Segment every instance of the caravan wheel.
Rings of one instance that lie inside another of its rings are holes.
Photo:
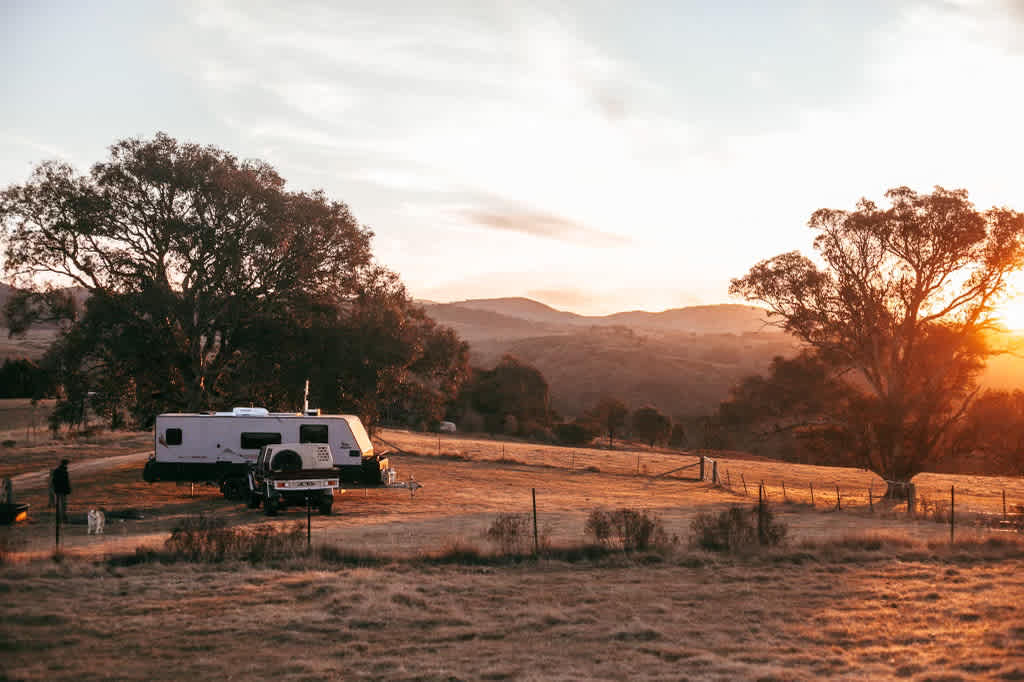
[[[236,478],[228,478],[223,481],[221,485],[221,491],[225,498],[231,500],[237,500],[244,499],[245,490],[243,480]]]

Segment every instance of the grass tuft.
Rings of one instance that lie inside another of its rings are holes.
[[[653,549],[667,549],[678,543],[676,538],[669,538],[661,518],[649,512],[624,508],[613,512],[596,509],[591,512],[585,524],[585,532],[598,543],[610,547],[618,547],[627,552],[642,551]]]
[[[692,544],[702,549],[717,552],[731,552],[748,551],[759,546],[773,547],[783,543],[789,528],[783,523],[775,520],[773,512],[765,505],[761,510],[756,505],[751,511],[735,506],[716,514],[709,512],[697,514],[691,525],[693,535]]]

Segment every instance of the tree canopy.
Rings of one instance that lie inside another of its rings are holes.
[[[492,370],[475,369],[464,390],[464,398],[471,408],[483,416],[485,429],[492,433],[500,432],[504,429],[519,433],[527,432],[531,426],[546,426],[551,422],[550,400],[548,383],[541,372],[533,366],[507,353]],[[514,420],[514,429],[507,422],[510,418]]]
[[[180,142],[162,133],[151,139],[126,139],[112,145],[109,158],[81,176],[65,163],[40,163],[26,184],[10,186],[0,194],[0,213],[8,278],[28,291],[12,300],[7,310],[23,327],[47,307],[43,295],[58,286],[78,285],[90,293],[85,310],[55,349],[68,386],[71,373],[84,374],[90,386],[101,380],[130,391],[141,412],[172,408],[199,410],[232,402],[262,399],[275,408],[295,406],[303,388],[299,373],[319,381],[323,403],[366,408],[384,393],[403,385],[450,393],[464,372],[465,348],[452,334],[433,325],[408,297],[396,276],[372,262],[371,231],[358,223],[345,204],[328,198],[322,191],[292,192],[273,168],[262,161],[241,160],[216,147]]]
[[[603,432],[607,434],[610,449],[613,445],[614,436],[626,425],[629,413],[627,406],[619,399],[609,396],[603,396],[589,413],[590,417],[598,424]]]
[[[667,440],[671,432],[672,423],[670,418],[660,412],[657,408],[650,406],[644,406],[633,412],[631,419],[633,436],[638,438],[647,443],[652,448],[655,443]]]
[[[863,198],[854,210],[819,209],[810,218],[818,262],[792,251],[758,263],[744,277],[731,281],[730,293],[765,304],[778,325],[806,343],[811,352],[859,399],[847,401],[844,413],[831,415],[858,439],[869,467],[887,480],[905,482],[932,465],[942,442],[966,410],[976,390],[976,376],[993,350],[985,334],[993,328],[993,309],[1005,292],[1008,275],[1024,265],[1024,215],[1005,208],[976,211],[965,190],[936,189],[930,194],[920,194],[901,186],[885,193],[891,205],[885,209]]]

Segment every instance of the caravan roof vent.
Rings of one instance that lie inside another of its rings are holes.
[[[305,416],[320,416],[321,412],[320,408],[305,408]]]
[[[232,410],[232,416],[268,416],[269,412],[266,408],[258,407],[234,407]]]

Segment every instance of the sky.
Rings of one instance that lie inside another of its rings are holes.
[[[924,193],[936,185],[966,189],[980,209],[995,205],[1024,210],[1024,0],[866,0],[858,2],[472,2],[216,1],[193,2],[0,0],[0,187],[25,181],[35,163],[61,158],[85,173],[119,139],[165,133],[272,163],[295,191],[322,188],[373,230],[376,260],[399,273],[414,297],[439,301],[523,295],[583,315],[730,302],[727,284],[761,260],[793,249],[812,252],[807,219],[816,208],[852,208],[861,196],[881,202],[886,189],[904,184]]]

